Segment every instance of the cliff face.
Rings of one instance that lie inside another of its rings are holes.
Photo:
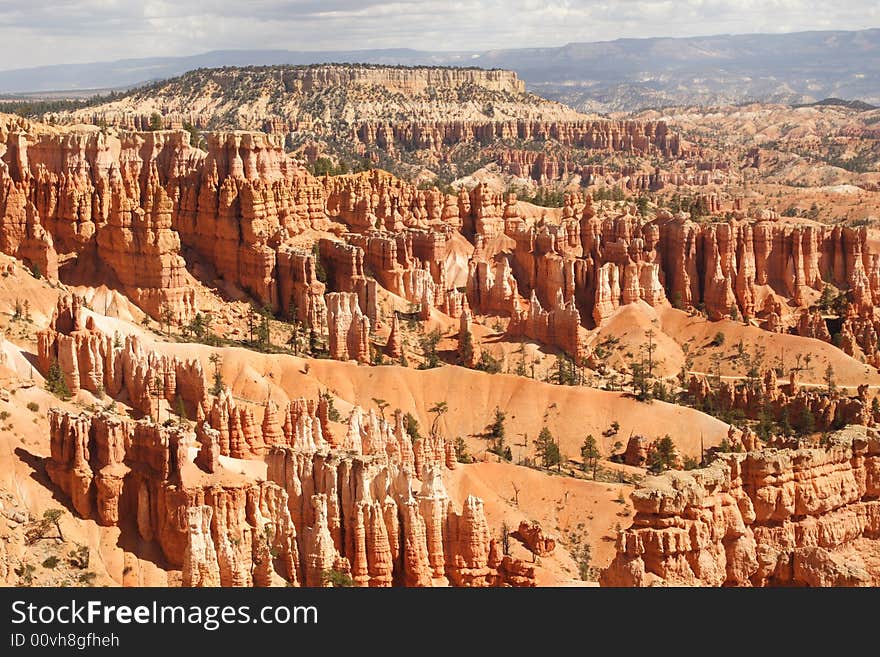
[[[0,128],[0,249],[26,260],[51,278],[99,277],[122,290],[151,315],[188,323],[196,309],[192,281],[182,254],[250,293],[259,304],[297,319],[320,334],[348,332],[351,324],[337,299],[332,331],[325,293],[356,293],[359,312],[379,329],[378,285],[418,306],[424,319],[435,309],[458,318],[466,303],[455,282],[446,280],[449,260],[463,234],[476,244],[468,265],[466,297],[474,313],[509,315],[513,332],[563,349],[579,360],[588,359],[581,330],[601,325],[621,306],[637,302],[704,308],[712,320],[739,315],[775,332],[795,327],[801,335],[831,340],[821,317],[802,313],[792,320],[783,301],[804,309],[827,282],[848,291],[852,306],[839,332],[843,351],[876,364],[880,323],[872,315],[880,297],[880,257],[866,230],[782,220],[768,212],[748,218],[740,209],[727,222],[697,223],[661,210],[651,222],[639,217],[636,208],[594,208],[589,195],[566,195],[559,224],[529,221],[515,195],[494,193],[485,183],[451,194],[419,188],[380,171],[315,179],[285,153],[279,135],[226,131],[206,135],[206,152],[192,147],[186,131],[107,134],[91,128],[60,130],[5,118]],[[633,149],[647,137],[667,148],[671,137],[659,124],[647,127],[625,122],[586,122],[576,129],[551,131],[555,139],[592,140],[600,147]],[[301,248],[303,231],[330,227],[330,218],[346,225],[333,227],[341,239],[321,238],[317,254]],[[336,349],[337,357],[369,358],[363,326],[348,350]],[[527,135],[544,135],[532,125]]]
[[[328,570],[349,576],[357,586],[471,586],[534,585],[534,573],[524,564],[501,555],[488,530],[480,499],[469,496],[460,510],[453,505],[443,485],[441,469],[449,463],[450,443],[426,437],[415,451],[398,412],[393,425],[355,407],[343,443],[332,447],[324,437],[326,406],[305,400],[293,400],[282,413],[269,401],[260,426],[248,414],[237,412],[231,394],[226,392],[216,399],[208,417],[198,423],[195,436],[184,428],[159,426],[146,419],[136,422],[99,413],[76,415],[57,409],[49,409],[51,453],[45,464],[49,477],[68,497],[80,516],[137,533],[143,541],[156,541],[171,567],[181,568],[184,586],[327,585]],[[242,456],[266,460],[267,480],[245,477]],[[418,470],[420,485],[412,476]]]
[[[741,410],[746,418],[758,419],[763,415],[778,421],[785,415],[797,424],[807,410],[817,430],[824,431],[847,424],[873,425],[880,420],[872,410],[868,395],[868,385],[860,386],[855,397],[836,392],[830,395],[825,391],[799,387],[795,375],[786,386],[778,386],[775,371],[768,370],[760,374],[757,381],[737,384],[722,380],[714,392],[705,377],[693,375],[688,383],[688,391],[692,399],[701,407],[709,404],[721,411]]]
[[[417,152],[422,164],[438,166],[458,160],[494,159],[507,173],[540,181],[563,179],[575,174],[590,182],[606,174],[593,158],[596,153],[676,161],[675,171],[661,171],[645,164],[614,166],[612,177],[633,189],[660,189],[666,184],[702,184],[728,181],[692,154],[691,149],[664,121],[593,119],[564,105],[526,92],[523,82],[511,71],[458,68],[351,65],[317,65],[201,69],[130,92],[114,101],[76,111],[50,115],[58,123],[89,123],[133,130],[150,130],[159,115],[162,128],[178,129],[185,126],[213,130],[249,130],[293,137],[300,153],[312,163],[323,153],[349,161],[358,156],[378,165],[386,157],[408,160],[401,154]],[[513,148],[515,142],[548,144],[545,149]]]
[[[880,583],[880,572],[851,549],[862,538],[880,537],[880,437],[875,430],[853,425],[831,435],[828,449],[773,450],[725,455],[706,469],[683,472],[676,471],[650,478],[631,495],[636,510],[632,526],[618,534],[617,555],[599,579],[604,586],[694,585],[699,586],[868,586]]]
[[[520,120],[451,121],[447,120],[370,122],[358,125],[355,131],[356,142],[368,147],[376,147],[393,153],[398,150],[424,150],[440,154],[452,146],[493,143],[498,140],[553,141],[564,147],[625,153],[636,155],[657,155],[674,158],[682,155],[682,145],[679,137],[670,131],[664,121],[554,120]],[[557,162],[543,153],[516,151],[519,166],[507,164],[508,170],[515,175],[525,175],[537,179],[557,179],[568,169],[564,163],[561,169]],[[502,167],[507,163],[502,157]]]
[[[158,110],[169,125],[186,121],[200,128],[291,131],[312,129],[316,134],[335,132],[337,137],[350,137],[349,131],[391,120],[402,123],[438,119],[464,122],[527,119],[578,119],[584,116],[561,104],[526,93],[524,83],[511,71],[460,68],[402,67],[328,64],[317,66],[271,66],[196,70],[148,87],[133,90],[118,100],[70,113],[58,114],[60,120],[101,121],[131,129],[147,129],[152,112]]]
[[[159,399],[164,400],[174,409],[182,403],[190,417],[194,417],[206,398],[205,378],[200,362],[196,360],[182,360],[145,349],[135,335],[127,335],[124,340],[116,336],[109,336],[96,328],[91,318],[86,319],[79,297],[66,295],[60,297],[48,327],[37,334],[39,367],[45,376],[56,363],[71,395],[83,388],[98,395],[106,394],[113,398],[124,398],[135,408],[148,415],[157,413]]]
[[[509,315],[513,331],[564,349],[574,357],[585,357],[575,326],[590,328],[603,324],[620,306],[640,301],[652,306],[672,304],[680,308],[703,307],[712,320],[735,316],[755,320],[766,330],[776,331],[791,327],[806,336],[832,340],[822,318],[805,312],[813,297],[828,283],[849,291],[852,302],[840,332],[842,350],[875,363],[880,326],[872,315],[880,293],[880,254],[876,253],[865,230],[743,217],[726,222],[696,224],[683,215],[674,216],[661,211],[653,221],[645,221],[628,212],[615,216],[599,216],[589,199],[567,197],[560,225],[529,225],[520,216],[515,197],[507,200],[502,212],[497,205],[488,205],[515,246],[489,256],[483,249],[484,237],[495,234],[477,232],[476,247],[469,265],[467,293],[470,306],[478,313]],[[783,317],[782,299],[804,309],[795,317]],[[480,197],[479,186],[471,192],[471,198]]]
[[[276,250],[285,238],[324,220],[322,186],[285,155],[278,137],[247,133],[217,133],[209,136],[207,153],[190,146],[186,131],[109,134],[86,128],[58,131],[13,125],[0,130],[3,146],[0,157],[0,249],[28,261],[50,277],[58,277],[58,254],[81,260],[79,268],[117,282],[124,293],[155,318],[166,312],[176,321],[188,322],[194,313],[194,294],[181,252],[183,246],[195,249],[219,274],[246,289],[263,303],[280,308]]]

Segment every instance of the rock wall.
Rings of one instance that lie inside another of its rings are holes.
[[[46,471],[81,516],[137,533],[142,541],[156,541],[171,567],[180,568],[185,586],[328,585],[328,570],[351,578],[357,586],[413,586],[452,585],[471,586],[534,585],[534,574],[523,564],[502,558],[488,530],[480,499],[469,496],[460,511],[452,505],[443,485],[440,466],[434,458],[424,462],[419,486],[411,475],[416,459],[399,413],[393,426],[372,413],[353,412],[343,446],[335,451],[321,437],[318,405],[295,399],[288,407],[283,427],[273,404],[267,405],[262,426],[252,430],[267,450],[268,481],[247,479],[222,452],[234,450],[223,437],[230,396],[225,394],[215,405],[216,412],[198,427],[195,436],[180,427],[161,427],[147,420],[133,421],[101,413],[77,415],[54,408],[49,411],[51,454],[46,461]],[[219,430],[209,426],[219,418]]]
[[[175,322],[188,322],[195,314],[195,300],[181,247],[188,247],[226,279],[250,292],[263,304],[280,309],[276,250],[287,238],[324,222],[324,194],[322,185],[285,154],[281,138],[260,133],[214,133],[207,136],[207,152],[191,147],[187,131],[123,132],[118,136],[93,128],[71,128],[61,131],[27,123],[0,128],[0,250],[29,261],[52,279],[58,276],[58,254],[74,255],[69,266],[81,278],[97,273],[115,283],[153,318],[170,312]]]
[[[748,419],[759,419],[763,416],[778,422],[785,417],[789,425],[797,427],[804,424],[804,416],[806,412],[816,431],[825,431],[847,424],[859,424],[871,426],[880,421],[871,409],[867,386],[859,387],[856,395],[851,397],[837,391],[817,390],[798,386],[796,375],[792,375],[787,385],[780,387],[773,369],[758,373],[758,379],[739,383],[723,380],[713,388],[704,376],[692,375],[688,382],[688,392],[697,408],[712,408],[718,411],[741,410]]]
[[[362,314],[356,293],[331,293],[326,296],[328,311],[328,319],[329,349],[331,358],[339,360],[356,360],[363,363],[369,363],[371,359],[370,344],[369,339],[371,323],[368,317]]]
[[[364,262],[364,249],[341,241],[322,238],[318,244],[321,263],[326,273],[329,292],[354,293],[361,312],[371,321],[374,327],[378,327],[377,281],[366,273]]]
[[[876,586],[880,580],[875,560],[861,558],[856,547],[863,538],[871,543],[880,537],[880,437],[875,430],[854,425],[831,435],[828,449],[765,450],[723,455],[708,468],[686,472],[674,471],[648,479],[631,495],[635,510],[632,526],[618,534],[616,556],[599,580],[605,586],[691,585],[696,586]]]
[[[376,146],[390,152],[401,150],[425,150],[441,152],[453,146],[471,143],[484,144],[507,139],[553,141],[565,146],[588,150],[600,150],[642,155],[661,155],[665,157],[679,157],[682,153],[682,143],[678,136],[670,131],[664,121],[620,121],[598,120],[576,121],[532,121],[523,119],[496,121],[423,121],[368,122],[359,125],[355,130],[356,140],[366,146]]]
[[[61,295],[48,327],[37,333],[39,370],[47,377],[53,365],[57,365],[70,393],[75,395],[81,388],[99,396],[108,395],[115,399],[124,399],[144,414],[153,415],[158,412],[158,400],[163,399],[175,409],[182,403],[189,417],[195,417],[206,398],[205,378],[200,362],[195,359],[183,360],[144,348],[136,335],[126,335],[124,340],[119,336],[109,336],[97,328],[92,317],[86,318],[80,298],[74,295]]]
[[[712,224],[700,224],[678,217],[659,222],[660,261],[668,296],[687,306],[703,303],[712,319],[729,316],[733,307],[746,318],[760,316],[762,309],[756,307],[757,289],[763,286],[801,306],[806,305],[808,290],[822,290],[826,281],[852,292],[854,306],[860,315],[869,312],[880,296],[873,272],[880,266],[880,255],[870,247],[866,230],[806,223],[787,223],[779,221],[746,221]]]

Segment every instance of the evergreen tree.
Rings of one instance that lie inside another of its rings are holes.
[[[470,330],[466,330],[460,338],[460,355],[462,364],[469,367],[473,360],[474,351],[473,342],[473,338]]]
[[[536,453],[540,458],[543,466],[548,467],[559,466],[561,462],[561,455],[558,444],[554,439],[548,427],[544,426],[541,430],[537,439],[534,441]]]
[[[592,434],[586,436],[580,450],[583,462],[583,468],[585,472],[588,468],[592,470],[593,479],[595,479],[599,460],[601,455],[599,451],[597,442]]]
[[[52,362],[46,377],[46,389],[63,400],[67,400],[71,397],[71,393],[65,379],[57,359]]]
[[[220,368],[222,361],[218,353],[212,353],[209,359],[214,368],[213,379],[213,384],[210,390],[211,394],[218,395],[222,392],[224,385]]]
[[[667,468],[674,466],[676,458],[676,451],[674,443],[669,435],[667,434],[657,443],[657,450],[660,455],[664,465]]]
[[[812,434],[815,430],[815,416],[808,406],[804,406],[798,416],[797,427],[798,431],[803,435],[807,435]]]
[[[835,374],[834,370],[832,366],[829,362],[824,374],[824,380],[826,384],[826,390],[829,395],[834,395],[836,392],[836,387]]]

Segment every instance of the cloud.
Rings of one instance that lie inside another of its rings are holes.
[[[8,69],[47,64],[113,60],[119,58],[186,55],[218,49],[347,50],[402,47],[429,50],[477,50],[552,45],[628,37],[706,35],[724,33],[777,32],[810,29],[857,29],[880,24],[880,5],[874,0],[860,0],[832,3],[822,0],[507,0],[147,0],[139,4],[123,0],[63,0],[38,4],[30,0],[4,0],[0,7],[0,68]]]

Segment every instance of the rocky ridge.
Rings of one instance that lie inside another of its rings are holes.
[[[615,561],[601,574],[600,583],[605,586],[689,585],[694,586],[876,586],[880,575],[846,549],[859,539],[880,537],[880,498],[877,474],[880,461],[880,443],[876,430],[852,425],[830,436],[827,448],[765,450],[721,455],[715,463],[701,470],[671,472],[649,479],[631,495],[636,513],[631,527],[618,533]]]

